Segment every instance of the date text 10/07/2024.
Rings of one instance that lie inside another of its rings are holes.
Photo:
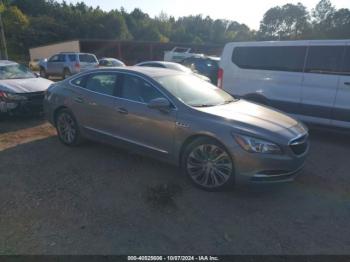
[[[129,256],[127,257],[128,261],[219,261],[219,258],[215,256]]]

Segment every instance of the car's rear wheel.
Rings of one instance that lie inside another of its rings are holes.
[[[234,184],[234,166],[232,158],[223,145],[213,139],[207,138],[199,138],[189,144],[186,148],[182,158],[182,169],[196,186],[207,191],[218,191],[229,187]]]
[[[40,77],[44,78],[48,78],[48,77],[44,68],[40,68],[40,73],[39,71]]]
[[[56,119],[56,127],[57,131],[60,141],[66,145],[70,146],[74,146],[80,144],[82,140],[81,134],[80,133],[78,124],[75,118],[72,113],[68,110],[67,109],[63,109],[58,112]]]

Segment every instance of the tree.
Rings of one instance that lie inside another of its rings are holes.
[[[330,0],[321,0],[312,11],[312,17],[314,21],[314,23],[321,23],[324,21],[331,15],[335,12],[335,7],[331,4]]]
[[[300,3],[296,5],[292,4],[287,4],[281,7],[277,6],[270,9],[265,13],[263,19],[260,24],[260,37],[264,39],[278,39],[282,40],[287,39],[298,39],[302,38],[304,33],[308,30],[309,25],[309,15],[307,11],[305,6]]]

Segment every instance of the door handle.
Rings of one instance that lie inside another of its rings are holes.
[[[122,108],[118,108],[117,111],[121,114],[128,114],[128,111],[124,108],[120,107]]]
[[[75,102],[80,103],[84,103],[84,99],[80,97],[75,97],[74,100]]]
[[[349,86],[350,86],[350,82],[344,82],[344,85]]]

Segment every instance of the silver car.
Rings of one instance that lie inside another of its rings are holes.
[[[56,54],[47,59],[40,60],[38,64],[40,69],[40,76],[44,78],[48,78],[52,76],[60,77],[64,79],[74,74],[96,68],[99,66],[98,60],[94,54],[85,53],[69,52],[61,52],[63,53]]]
[[[66,145],[77,145],[85,138],[102,141],[152,156],[179,166],[195,185],[206,190],[219,190],[231,185],[239,179],[261,182],[290,181],[303,166],[308,150],[308,132],[303,124],[280,112],[257,104],[233,98],[229,94],[207,82],[188,74],[166,69],[142,67],[126,67],[120,68],[94,70],[79,74],[67,80],[54,84],[49,88],[44,103],[44,108],[49,121],[57,128],[59,139]]]
[[[0,114],[33,113],[42,111],[44,95],[47,89],[53,82],[49,80],[38,77],[35,73],[32,72],[25,66],[12,61],[0,60]]]

